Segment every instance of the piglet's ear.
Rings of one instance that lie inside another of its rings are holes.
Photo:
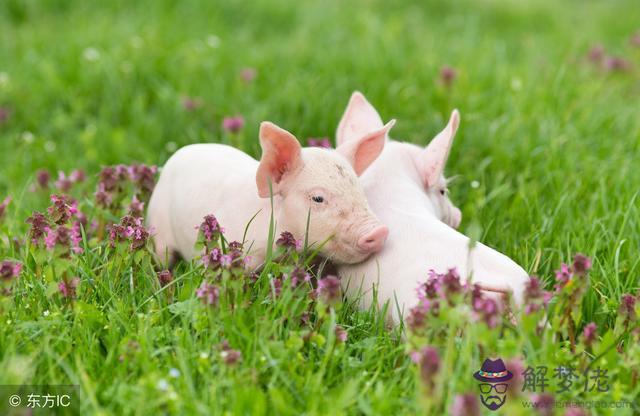
[[[356,140],[350,140],[337,147],[336,151],[343,155],[353,167],[357,176],[360,176],[381,153],[384,147],[388,133],[395,123],[395,119],[391,121],[378,130],[371,132]]]
[[[262,149],[262,155],[256,175],[256,180],[259,196],[265,198],[270,196],[270,192],[269,183],[271,183],[273,194],[279,194],[281,191],[281,185],[284,178],[297,172],[302,168],[303,164],[301,157],[301,147],[298,141],[292,134],[270,122],[262,122],[260,126],[259,138]]]
[[[426,187],[434,186],[438,181],[444,170],[449,154],[460,120],[460,116],[458,110],[453,110],[449,121],[447,125],[429,144],[423,152],[418,163],[424,179]]]
[[[383,128],[383,123],[381,117],[375,109],[366,99],[362,93],[355,91],[352,95],[346,109],[338,126],[336,134],[336,141],[338,146],[348,141],[360,139],[368,133],[378,129]]]

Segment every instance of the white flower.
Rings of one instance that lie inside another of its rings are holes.
[[[209,47],[214,48],[218,48],[220,45],[220,39],[218,36],[214,35],[209,35],[206,40],[206,44],[207,43]]]
[[[96,48],[91,47],[87,48],[83,51],[83,58],[88,61],[92,62],[96,61],[101,58],[100,57],[100,53]]]
[[[204,360],[208,359],[209,355],[207,352],[201,352],[199,355],[200,358]]]
[[[169,375],[173,378],[178,378],[181,374],[179,370],[175,368],[171,368],[169,371]]]
[[[51,141],[47,141],[44,145],[44,149],[45,151],[50,153],[56,150],[56,146],[55,142]]]
[[[166,143],[165,148],[168,152],[175,152],[176,148],[177,150],[177,145],[175,142],[171,141]]]
[[[170,385],[169,384],[166,379],[160,379],[157,384],[157,388],[162,391],[166,391],[168,390]]]
[[[475,189],[479,187],[480,185],[478,181],[477,180],[473,180],[470,184],[471,188]]]
[[[22,139],[25,143],[29,144],[33,142],[35,138],[35,136],[29,131],[25,131],[22,135]]]
[[[43,313],[44,318],[45,317],[48,317],[50,314],[49,310],[45,310]]]
[[[0,72],[0,88],[5,87],[9,85],[9,77],[8,73],[4,72]]]

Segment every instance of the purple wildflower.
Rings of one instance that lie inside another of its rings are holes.
[[[422,381],[428,387],[433,387],[436,376],[440,369],[441,365],[440,356],[436,348],[429,346],[425,346],[419,351],[411,352],[410,357],[414,363],[418,364]]]
[[[445,296],[448,300],[452,296],[461,293],[463,289],[463,287],[460,281],[460,277],[458,273],[456,268],[450,268],[448,272],[441,277],[443,291]]]
[[[255,68],[245,67],[240,70],[240,77],[244,82],[248,83],[252,81],[256,78],[257,74],[257,70]]]
[[[521,390],[524,383],[524,378],[523,374],[525,370],[524,364],[522,360],[518,358],[513,358],[505,362],[505,367],[513,374],[513,378],[509,383],[508,389],[510,394],[517,395],[523,390]]]
[[[606,70],[610,72],[621,72],[628,71],[631,67],[631,63],[626,59],[622,57],[616,56],[607,56],[604,60],[603,65]]]
[[[159,272],[158,272],[157,276],[161,286],[162,288],[173,281],[173,277],[170,271],[168,270],[163,270]]]
[[[338,342],[343,343],[347,341],[348,335],[347,331],[341,326],[340,325],[336,325],[334,331],[336,339]]]
[[[131,242],[130,247],[131,250],[137,250],[143,248],[146,244],[149,237],[149,232],[145,228],[145,227],[141,225],[136,225],[138,226],[128,228],[128,232],[130,235]]]
[[[412,330],[410,331],[416,332],[425,327],[426,322],[428,314],[430,310],[430,304],[429,300],[424,300],[418,305],[410,309],[409,313],[405,319],[407,326]]]
[[[5,281],[9,281],[10,280],[18,277],[22,269],[22,263],[15,262],[8,260],[4,260],[0,265],[0,278]]]
[[[542,306],[546,306],[552,294],[542,289],[541,281],[535,276],[531,276],[525,287],[524,300],[524,308],[525,314],[531,314],[540,310]]]
[[[157,172],[157,166],[148,166],[140,164],[136,165],[132,165],[127,168],[127,170],[130,180],[146,195],[151,194],[151,193],[155,187],[155,176]]]
[[[202,101],[198,98],[187,97],[183,97],[182,100],[182,105],[185,111],[193,111],[201,107],[202,103]]]
[[[556,278],[559,287],[564,287],[572,277],[572,273],[571,269],[567,264],[563,263],[562,263],[560,269],[555,272],[556,276]]]
[[[73,184],[72,180],[66,176],[66,175],[63,171],[59,171],[58,174],[58,178],[55,182],[55,185],[57,189],[64,193],[64,192],[68,192],[71,188]]]
[[[118,243],[127,240],[127,228],[119,224],[111,224],[108,228],[109,236],[109,240],[112,247],[115,247],[116,243]]]
[[[443,84],[448,87],[451,86],[457,77],[457,71],[453,67],[446,65],[441,68],[440,73],[440,79]]]
[[[201,285],[196,291],[196,296],[201,299],[202,302],[206,305],[214,306],[217,305],[219,298],[219,293],[220,291],[218,287],[205,281]]]
[[[6,209],[10,203],[12,199],[11,196],[7,196],[0,204],[0,219],[3,217],[6,211]]]
[[[619,310],[619,315],[621,315],[627,323],[635,321],[636,317],[635,307],[636,299],[633,295],[629,294],[623,294],[621,298]]]
[[[455,396],[451,411],[451,416],[480,416],[480,409],[477,397],[475,394],[469,393],[464,394]]]
[[[105,185],[102,183],[98,183],[98,189],[94,195],[97,204],[103,208],[107,208],[111,205],[113,198],[110,192],[105,189]]]
[[[291,286],[294,288],[298,286],[301,282],[308,282],[312,279],[311,278],[310,274],[302,267],[296,266],[292,272],[291,273]]]
[[[224,268],[230,268],[232,264],[233,259],[231,255],[228,254],[224,254],[220,256],[220,265]]]
[[[237,115],[233,117],[225,117],[222,123],[222,127],[226,132],[231,133],[236,133],[240,131],[244,126],[244,117]]]
[[[276,241],[276,245],[287,248],[292,248],[298,250],[302,248],[302,240],[296,240],[293,234],[285,230]]]
[[[485,298],[477,302],[474,308],[475,312],[481,317],[489,328],[495,328],[498,324],[500,320],[500,308],[498,303],[495,299],[489,298]]]
[[[83,182],[86,178],[86,173],[81,169],[75,169],[77,170],[73,170],[69,176],[69,178],[72,182],[77,183]]]
[[[204,254],[202,258],[202,262],[205,268],[215,270],[221,267],[221,262],[222,252],[219,248],[215,247]]]
[[[121,179],[120,173],[114,167],[108,166],[103,168],[99,174],[99,189],[105,192],[110,192],[115,191]]]
[[[7,107],[0,107],[0,125],[6,123],[9,119],[11,112],[9,108]]]
[[[588,60],[594,63],[599,63],[603,60],[605,53],[604,47],[601,45],[595,45],[589,50],[588,55]]]
[[[308,138],[307,142],[309,147],[317,147],[330,149],[333,147],[328,137],[323,137],[321,138]]]
[[[84,251],[82,247],[80,247],[80,243],[82,242],[81,223],[80,221],[75,221],[72,225],[70,233],[71,249],[74,253],[79,254]]]
[[[220,355],[226,365],[232,366],[236,364],[241,360],[242,356],[241,352],[237,350],[232,349],[229,344],[228,340],[223,340],[219,346],[220,350],[221,350]]]
[[[586,347],[590,347],[596,339],[597,335],[597,326],[594,322],[590,322],[590,323],[586,325],[584,329],[583,334],[584,343]]]
[[[80,280],[77,276],[68,281],[63,280],[59,282],[58,286],[59,292],[64,298],[71,299],[76,297],[76,290]]]
[[[128,211],[131,216],[138,217],[142,217],[144,213],[144,202],[142,202],[138,199],[137,195],[134,195],[130,204],[129,203]]]
[[[51,195],[51,200],[53,205],[48,208],[48,212],[52,220],[57,224],[63,224],[67,222],[71,217],[77,213],[77,202],[71,200],[67,197],[63,195]]]
[[[41,213],[34,211],[32,215],[25,222],[31,224],[30,235],[33,244],[38,244],[39,240],[47,234],[48,230],[49,222],[47,218]]]
[[[44,189],[48,188],[50,179],[50,173],[45,169],[41,169],[37,171],[36,175],[36,179],[39,186]]]
[[[324,303],[329,304],[334,304],[340,301],[341,295],[340,280],[335,275],[329,275],[324,278],[318,281],[317,293],[319,297]]]
[[[202,224],[196,228],[202,232],[206,242],[210,242],[218,239],[223,232],[224,234],[224,229],[220,225],[218,221],[214,215],[206,215]]]
[[[536,394],[532,396],[532,400],[538,413],[543,416],[549,416],[553,415],[554,411],[555,401],[554,397],[549,393],[539,393],[541,394]]]
[[[590,258],[582,254],[578,253],[574,256],[573,266],[573,270],[576,274],[581,275],[585,275],[591,269],[592,263]]]

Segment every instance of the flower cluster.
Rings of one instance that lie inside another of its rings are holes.
[[[9,260],[3,260],[0,264],[0,279],[3,281],[9,281],[18,277],[22,269],[22,264],[20,263]]]
[[[109,235],[109,240],[112,247],[116,247],[117,243],[128,241],[130,250],[138,250],[145,247],[150,235],[149,231],[144,227],[142,217],[124,216],[118,224],[113,224],[108,227]]]
[[[37,246],[42,242],[48,250],[54,250],[56,247],[61,248],[64,255],[70,251],[76,254],[83,253],[83,248],[79,245],[82,241],[82,233],[81,229],[86,225],[87,221],[86,217],[78,209],[76,201],[64,195],[52,195],[51,198],[52,205],[47,209],[47,215],[37,212],[35,212],[25,221],[31,225],[30,236],[32,243]]]
[[[127,186],[131,186],[134,190],[132,198],[127,210],[130,215],[141,216],[144,208],[144,203],[151,194],[155,186],[155,177],[157,173],[157,167],[138,164],[128,166],[124,165],[110,166],[104,167],[99,175],[99,180],[96,191],[94,195],[97,205],[107,209],[113,210],[119,208],[119,204],[125,197]]]

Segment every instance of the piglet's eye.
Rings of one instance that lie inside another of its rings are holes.
[[[446,190],[445,189],[441,189],[440,192],[440,194],[444,196],[446,194]]]
[[[320,196],[312,196],[312,200],[317,203],[323,203],[324,201],[324,197]]]

